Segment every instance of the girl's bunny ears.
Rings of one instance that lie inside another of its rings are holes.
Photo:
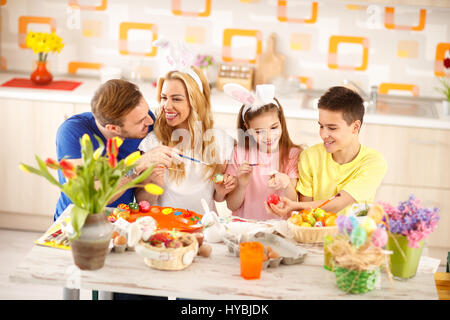
[[[278,108],[278,104],[274,101],[275,89],[274,85],[266,84],[256,86],[256,95],[252,94],[249,90],[238,84],[232,83],[223,85],[223,89],[226,94],[245,105],[242,114],[243,121],[244,119],[244,115],[250,110],[253,112],[257,110],[261,107],[270,103],[274,103]]]
[[[171,42],[164,38],[153,41],[152,45],[162,49],[164,56],[165,61],[169,67],[170,71],[179,71],[190,75],[194,79],[198,86],[201,92],[203,92],[202,82],[200,78],[195,71],[190,67],[194,65],[195,58],[194,54],[182,43],[178,41],[178,46],[175,47]]]

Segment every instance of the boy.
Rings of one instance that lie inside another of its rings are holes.
[[[331,88],[318,101],[320,133],[323,143],[315,145],[303,151],[300,155],[298,167],[299,171],[299,180],[296,188],[300,195],[300,202],[293,201],[283,197],[277,205],[270,204],[270,208],[266,207],[270,211],[283,218],[287,218],[293,210],[313,209],[319,206],[332,197],[337,196],[321,207],[326,211],[340,213],[346,213],[350,205],[354,203],[373,202],[377,190],[387,170],[386,162],[381,154],[375,150],[361,145],[359,141],[359,132],[363,121],[364,111],[363,99],[355,92],[345,87],[336,86]]]

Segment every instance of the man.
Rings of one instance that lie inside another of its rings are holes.
[[[97,89],[91,101],[91,112],[82,113],[73,116],[68,119],[59,127],[56,138],[57,157],[59,162],[64,157],[76,165],[81,163],[81,154],[80,139],[86,132],[90,137],[95,149],[99,144],[93,135],[99,136],[106,145],[107,138],[120,137],[123,141],[118,154],[118,161],[138,150],[138,145],[147,134],[153,130],[154,116],[138,87],[127,81],[115,79],[106,82]],[[120,185],[124,185],[141,173],[151,165],[156,164],[167,167],[171,165],[172,155],[171,148],[160,146],[142,156],[134,170],[121,179]],[[134,198],[134,189],[130,189],[113,198],[109,206],[115,207],[119,204],[132,202]],[[57,203],[54,217],[55,221],[72,201],[62,192]],[[60,184],[65,183],[65,178],[59,169],[58,174]]]
[[[347,88],[337,86],[329,89],[318,101],[319,115],[320,137],[324,141],[305,150],[300,154],[298,166],[299,174],[299,179],[296,190],[300,193],[300,202],[293,201],[283,197],[278,205],[270,204],[270,209],[266,204],[266,209],[284,218],[289,217],[291,211],[316,208],[332,197],[336,196],[322,207],[326,211],[345,214],[351,204],[355,203],[373,202],[377,190],[387,170],[386,162],[383,156],[377,151],[362,145],[359,140],[359,132],[363,122],[364,110],[363,100],[357,93]]]

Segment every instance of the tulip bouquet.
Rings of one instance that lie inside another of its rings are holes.
[[[74,205],[71,214],[71,222],[75,233],[68,239],[75,240],[80,236],[80,231],[86,219],[89,214],[102,213],[111,199],[129,189],[137,186],[149,176],[152,171],[153,167],[149,168],[126,184],[121,186],[119,183],[122,177],[128,172],[135,167],[135,163],[140,157],[140,152],[136,151],[120,161],[117,160],[118,150],[122,143],[121,139],[117,137],[107,140],[106,152],[106,156],[102,156],[105,150],[105,146],[102,140],[97,136],[95,137],[100,146],[94,151],[92,142],[88,134],[84,134],[80,140],[81,148],[81,165],[76,166],[66,159],[58,161],[48,158],[45,162],[36,156],[39,169],[30,166],[22,163],[20,167],[23,171],[36,174],[45,178],[51,183],[60,188],[63,193],[65,193]],[[61,170],[63,174],[67,179],[67,183],[61,184],[49,172],[48,168],[52,169]],[[144,186],[146,191],[153,194],[160,194],[164,191],[158,185],[148,184]]]
[[[390,234],[400,234],[406,236],[408,240],[408,246],[414,248],[419,248],[419,242],[427,237],[436,227],[440,218],[438,213],[439,211],[438,207],[430,208],[423,208],[419,199],[416,199],[414,195],[410,195],[409,200],[400,202],[398,206],[396,207],[386,203],[382,203],[382,204],[387,215],[382,219],[389,227]]]
[[[55,32],[50,33],[34,32],[30,30],[27,34],[25,41],[27,47],[32,48],[33,52],[38,54],[38,62],[45,62],[47,59],[48,53],[52,52],[55,53],[55,52],[59,53],[62,49],[64,47],[64,43],[62,43],[62,38],[58,36]]]

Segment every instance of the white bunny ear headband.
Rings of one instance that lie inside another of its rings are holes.
[[[270,84],[256,85],[256,94],[252,94],[249,90],[238,84],[232,83],[223,85],[223,89],[226,94],[245,105],[242,113],[242,117],[245,122],[244,117],[246,113],[250,110],[253,112],[257,110],[261,107],[267,104],[272,103],[278,107],[278,105],[274,99],[275,91],[275,86]]]
[[[168,64],[170,71],[178,71],[189,74],[193,78],[197,84],[201,92],[203,92],[203,88],[201,79],[197,74],[191,67],[194,63],[195,58],[194,54],[190,51],[188,49],[183,43],[179,42],[177,48],[169,41],[165,39],[159,39],[152,42],[153,45],[162,49],[164,54],[165,62]]]

